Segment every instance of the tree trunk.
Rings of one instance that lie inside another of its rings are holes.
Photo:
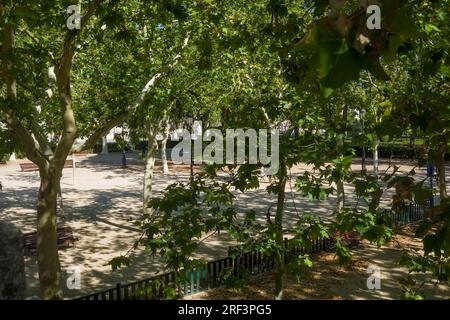
[[[154,135],[152,131],[148,131],[148,149],[147,154],[145,160],[144,186],[143,195],[144,193],[143,202],[143,214],[151,214],[151,208],[148,207],[152,198],[152,184],[154,172],[155,160],[155,155],[158,147],[157,142]]]
[[[377,136],[374,141],[373,148],[373,169],[374,175],[377,179],[379,175],[379,156],[378,151],[380,143],[380,142]]]
[[[101,154],[107,154],[109,153],[108,149],[107,138],[105,135],[103,138],[102,136],[102,149]]]
[[[440,150],[436,164],[437,170],[438,179],[439,189],[441,200],[447,197],[446,182],[445,174],[446,172],[445,165],[446,145],[445,143],[445,147]]]
[[[345,204],[345,193],[344,184],[342,180],[340,180],[336,182],[337,196],[336,211],[339,212],[344,208]]]
[[[410,136],[410,149],[413,150],[414,150],[416,142],[417,130],[415,127],[412,131],[412,132]]]
[[[169,173],[169,169],[167,159],[167,152],[166,150],[167,142],[169,135],[168,127],[164,128],[163,139],[161,143],[161,154],[162,160],[163,174],[167,174]]]
[[[57,244],[57,233],[56,210],[57,197],[59,182],[59,175],[53,173],[48,170],[41,169],[40,173],[41,179],[41,183],[38,195],[37,216],[38,220],[37,227],[37,243],[38,265],[41,294],[44,299],[62,299],[62,291],[60,285],[60,267]]]
[[[275,256],[276,269],[275,280],[275,296],[276,300],[282,300],[283,296],[283,278],[285,271],[285,251],[283,233],[283,216],[285,196],[285,191],[286,183],[287,179],[286,168],[284,164],[282,164],[281,172],[279,189],[277,201],[277,209],[275,218],[275,222],[276,242],[278,249]]]
[[[345,193],[343,177],[344,176],[340,175],[340,179],[336,181],[336,188],[337,196],[336,211],[339,212],[344,208],[345,204]],[[346,124],[348,112],[348,108],[346,104],[343,107],[342,124],[342,128],[345,133],[347,128]],[[341,149],[342,149],[344,145],[345,139],[343,134],[340,134],[337,140],[337,146],[336,144],[337,150],[338,154]]]
[[[61,216],[64,216],[64,211],[65,213],[63,199],[62,194],[61,183],[59,182],[58,184],[57,195],[59,199],[60,211]]]
[[[362,146],[362,150],[361,167],[361,174],[364,175],[365,175],[367,171],[366,164],[366,150],[364,145]]]

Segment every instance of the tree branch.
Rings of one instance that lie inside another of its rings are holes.
[[[146,84],[141,91],[139,95],[132,104],[128,106],[126,110],[119,114],[110,121],[97,130],[88,138],[84,144],[78,147],[72,149],[72,152],[80,152],[92,148],[100,138],[107,134],[112,129],[122,123],[126,121],[135,110],[146,101],[152,89],[155,85],[159,79],[160,79],[164,76],[178,64],[182,57],[181,52],[183,50],[187,47],[190,38],[188,34],[184,40],[181,47],[180,52],[173,58],[172,63],[166,66],[152,77]]]
[[[77,147],[72,148],[72,153],[81,152],[93,148],[98,140],[109,133],[112,129],[120,125],[128,119],[131,113],[127,110],[119,114],[113,119],[98,129],[92,134],[89,137],[83,144]]]
[[[15,137],[23,147],[27,155],[27,157],[37,165],[41,167],[46,164],[46,160],[44,156],[39,153],[34,140],[31,134],[16,116],[13,107],[17,102],[17,82],[13,70],[13,64],[12,57],[14,40],[15,40],[14,30],[12,26],[6,25],[3,30],[2,45],[1,49],[2,71],[6,81],[8,107],[3,116],[7,125],[12,131]],[[2,4],[0,4],[0,17],[4,16],[4,9]]]
[[[42,45],[39,40],[32,32],[25,28],[23,28],[19,31],[23,31],[26,34],[38,45],[43,49]],[[47,54],[48,56],[50,61],[54,64],[56,63],[56,61],[52,52],[48,51],[47,50]]]
[[[73,147],[73,143],[77,136],[77,129],[72,102],[71,81],[70,77],[75,51],[75,45],[74,43],[77,35],[83,31],[89,20],[94,14],[100,5],[107,0],[97,0],[89,6],[85,14],[81,19],[81,26],[79,30],[68,31],[66,35],[63,49],[62,56],[57,67],[56,77],[60,103],[62,114],[63,129],[60,140],[56,149],[54,157],[56,167],[62,167],[67,156]]]

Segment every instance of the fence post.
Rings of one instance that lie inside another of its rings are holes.
[[[121,284],[119,283],[116,284],[117,300],[122,300],[121,289]]]
[[[414,220],[413,217],[413,216],[415,212],[415,208],[416,210],[415,204],[410,203],[410,207],[408,219],[407,223],[409,223],[409,222]]]

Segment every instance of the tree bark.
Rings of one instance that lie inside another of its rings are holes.
[[[62,299],[62,292],[60,284],[60,266],[58,254],[57,241],[56,205],[59,182],[59,174],[55,173],[53,169],[40,169],[41,183],[38,194],[37,217],[38,221],[37,228],[37,244],[38,266],[41,294],[44,299]]]
[[[416,142],[417,130],[417,128],[414,128],[412,131],[412,132],[410,136],[410,149],[413,150],[414,150]]]
[[[285,190],[287,178],[287,173],[285,165],[281,164],[284,167],[280,167],[280,175],[279,190],[277,200],[277,207],[275,219],[275,225],[276,239],[275,239],[278,249],[275,256],[276,269],[275,276],[275,296],[276,300],[282,300],[283,296],[283,279],[285,271],[285,251],[283,233],[283,217],[285,197]]]
[[[379,155],[378,151],[380,143],[379,139],[380,138],[376,137],[373,144],[373,169],[374,175],[377,179],[379,175]]]
[[[163,135],[163,139],[161,143],[161,154],[162,160],[163,174],[167,174],[169,173],[169,169],[167,159],[167,143],[169,136],[170,127],[167,122],[164,125]]]
[[[437,171],[438,179],[439,189],[441,200],[442,202],[442,199],[447,198],[446,181],[446,176],[445,178],[446,171],[445,164],[445,157],[447,149],[446,146],[447,146],[447,142],[445,140],[445,144],[439,151],[438,158],[436,162]]]
[[[65,213],[63,200],[62,193],[61,184],[59,181],[58,185],[57,194],[58,199],[59,197],[60,212],[61,216],[64,216],[64,211]]]
[[[336,211],[339,212],[344,208],[345,204],[345,199],[344,178],[342,175],[336,182],[337,201],[336,206]],[[347,132],[347,125],[348,107],[345,103],[343,107],[342,118],[342,128],[343,132]],[[343,134],[341,134],[337,140],[337,146],[336,144],[337,150],[337,154],[342,149],[345,141]]]
[[[102,149],[101,154],[107,154],[109,153],[108,149],[107,138],[105,135],[103,138],[102,136]]]
[[[147,139],[148,137],[148,149],[147,154],[145,160],[144,185],[143,196],[143,213],[146,215],[150,215],[152,211],[149,205],[152,198],[152,185],[154,173],[155,160],[155,156],[158,146],[155,136],[152,130],[148,130]]]
[[[345,195],[344,182],[341,180],[340,180],[336,182],[337,196],[336,211],[339,212],[345,207]]]
[[[367,173],[366,162],[366,152],[364,144],[362,147],[361,168],[361,174],[364,175]]]
[[[72,105],[71,84],[70,78],[74,53],[75,53],[74,42],[76,33],[68,32],[65,39],[63,53],[57,69],[57,84],[59,92],[59,100],[62,114],[63,130],[53,158],[44,165],[42,163],[39,167],[41,183],[38,194],[37,217],[38,221],[37,230],[37,248],[39,277],[42,297],[45,299],[62,299],[62,293],[60,281],[61,276],[57,242],[57,226],[56,215],[57,197],[60,190],[60,179],[65,162],[76,138],[77,134],[77,128]],[[82,20],[83,27],[103,0],[96,0],[88,9]]]

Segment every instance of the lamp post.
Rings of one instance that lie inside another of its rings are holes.
[[[122,169],[126,169],[127,165],[126,164],[126,155],[125,148],[123,148],[122,153]]]

